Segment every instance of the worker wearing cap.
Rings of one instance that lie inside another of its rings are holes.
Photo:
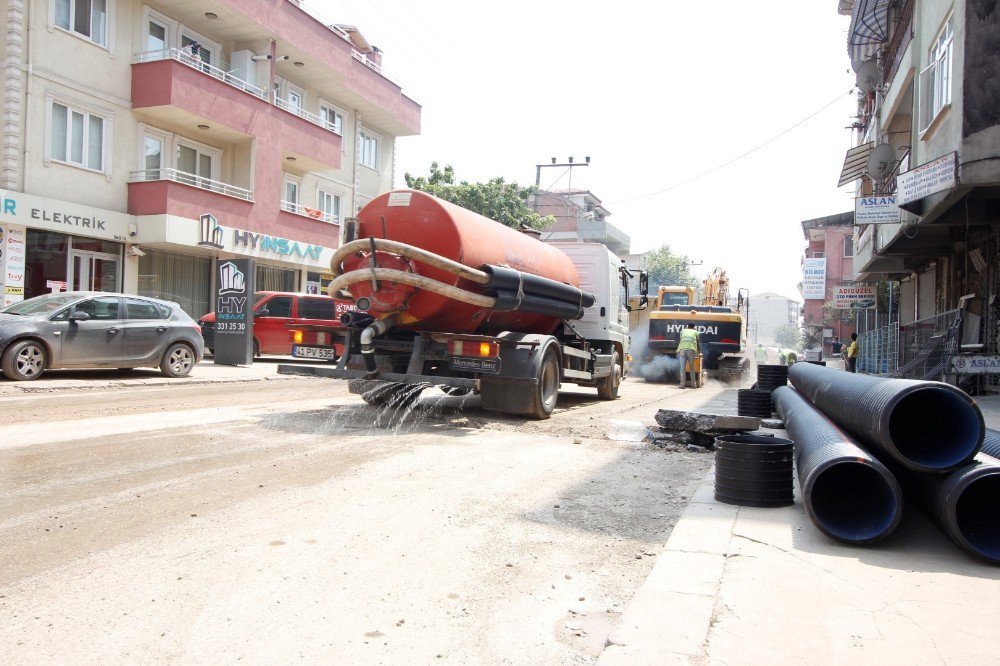
[[[686,382],[685,371],[688,363],[690,363],[691,371],[690,369],[691,384],[692,388],[696,388],[695,358],[700,342],[699,335],[693,324],[687,324],[686,328],[682,329],[680,333],[680,338],[677,350],[677,355],[680,362],[679,373],[679,384],[681,388],[686,388]]]
[[[759,343],[755,351],[755,357],[757,364],[765,364],[767,359],[767,352],[763,345]]]
[[[797,361],[797,354],[794,350],[786,349],[781,349],[779,352],[779,360],[782,365],[792,366]]]

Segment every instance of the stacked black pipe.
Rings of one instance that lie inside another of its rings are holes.
[[[715,441],[715,499],[721,502],[743,506],[766,507],[790,506],[794,502],[793,489],[793,443],[786,439],[749,435],[718,436]]]
[[[789,367],[784,365],[764,364],[757,365],[757,389],[764,392],[771,393],[778,387],[787,385]]]
[[[886,467],[797,392],[787,387],[779,387],[774,393],[774,399],[786,429],[795,444],[795,459],[801,491],[809,518],[818,529],[832,538],[849,543],[870,543],[885,537],[897,527],[902,515],[903,499],[899,484]]]
[[[489,276],[489,280],[485,285],[488,294],[496,298],[495,310],[516,311],[556,317],[571,320],[581,318],[585,309],[594,305],[596,299],[594,295],[571,285],[540,276],[519,271],[510,268],[488,265],[484,265],[479,268]]]
[[[1000,505],[1000,460],[978,453],[986,437],[988,450],[1000,452],[1000,433],[987,432],[981,412],[975,402],[959,389],[945,383],[882,378],[843,372],[809,364],[796,364],[790,370],[790,380],[801,395],[833,421],[856,438],[858,443],[875,456],[894,474],[908,499],[919,505],[955,543],[968,552],[994,564],[1000,564],[1000,521],[995,508]],[[799,446],[808,446],[815,438],[814,432],[807,428],[793,436]],[[843,483],[838,493],[845,502],[857,493],[856,484]],[[791,399],[782,391],[778,398],[783,410]]]
[[[737,407],[738,415],[765,418],[771,417],[772,411],[772,401],[771,392],[760,391],[755,389],[740,389],[737,393]]]

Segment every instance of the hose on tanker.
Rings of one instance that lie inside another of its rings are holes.
[[[348,285],[369,280],[373,277],[384,280],[409,285],[436,293],[451,299],[480,307],[491,308],[496,304],[496,298],[477,294],[424,276],[409,272],[385,268],[375,268],[352,271],[338,276],[327,287],[328,292],[332,297]]]
[[[969,396],[956,387],[940,382],[882,378],[849,373],[808,363],[796,363],[789,370],[789,378],[797,390],[832,420],[859,439],[869,451],[896,461],[906,468],[920,472],[943,473],[970,462],[980,449],[984,438],[985,424],[981,411]]]
[[[401,256],[417,260],[434,267],[454,274],[462,278],[484,285],[488,283],[490,278],[484,271],[478,270],[447,258],[411,245],[392,240],[367,238],[356,240],[346,244],[337,250],[331,260],[331,269],[334,275],[338,276],[343,274],[342,263],[348,257],[358,252],[369,251],[373,245],[378,250],[395,253]]]
[[[789,387],[779,387],[773,393],[774,401],[791,439],[795,442],[794,453],[798,475],[808,516],[820,531],[837,540],[857,544],[872,543],[890,534],[898,525],[902,517],[903,497],[897,480],[881,462],[863,449],[846,433],[797,392]]]

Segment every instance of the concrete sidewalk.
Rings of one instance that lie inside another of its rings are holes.
[[[191,374],[183,378],[169,378],[157,369],[149,368],[138,368],[124,371],[111,369],[73,370],[48,370],[37,380],[24,382],[8,381],[0,376],[0,397],[61,390],[85,390],[115,388],[134,386],[188,386],[200,384],[267,380],[286,381],[297,377],[277,374],[277,365],[282,364],[315,364],[315,361],[304,361],[290,357],[272,356],[255,360],[253,364],[245,366],[216,365],[210,355],[192,370]]]
[[[1000,664],[1000,569],[966,556],[916,509],[907,506],[901,526],[887,540],[869,547],[847,546],[826,537],[809,522],[797,488],[795,505],[776,509],[737,507],[714,501],[714,478],[710,473],[694,497],[649,576],[628,606],[598,663],[605,664],[870,664]],[[1000,428],[1000,397],[988,397],[979,401],[989,427]]]

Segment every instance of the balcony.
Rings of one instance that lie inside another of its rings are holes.
[[[164,180],[191,186],[253,203],[253,192],[248,189],[242,188],[226,183],[206,178],[171,168],[163,168],[159,169],[130,172],[129,183],[159,181]]]
[[[580,239],[587,242],[600,242],[617,254],[627,254],[630,247],[630,237],[622,231],[607,221],[590,218],[591,219],[580,219],[577,228],[577,232]]]
[[[173,60],[204,73],[237,89],[264,100],[268,99],[267,81],[251,81],[246,79],[232,69],[228,63],[222,63],[215,65],[204,62],[199,58],[193,55],[190,49],[171,48],[137,53],[132,60],[133,64],[167,60]]]
[[[283,211],[333,224],[340,224],[338,216],[321,211],[317,209],[309,208],[297,203],[282,200],[279,205]]]
[[[907,0],[898,15],[893,17],[894,26],[893,31],[882,57],[883,69],[883,80],[887,85],[893,81],[906,49],[913,36],[913,15],[915,0]]]
[[[273,102],[279,108],[295,115],[313,124],[338,136],[342,136],[331,123],[326,121],[318,115],[305,110],[300,106],[292,104],[286,100],[279,97],[275,96]]]

